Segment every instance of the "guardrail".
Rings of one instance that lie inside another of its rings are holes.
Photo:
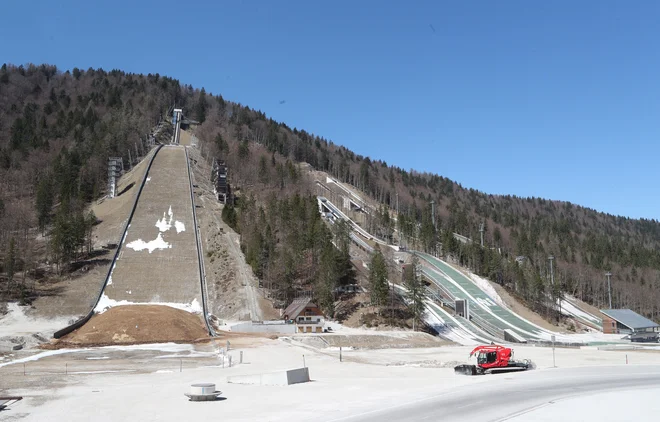
[[[96,298],[88,314],[81,319],[66,327],[54,333],[53,337],[58,339],[68,334],[84,325],[94,314],[94,310],[101,298],[106,287],[115,265],[127,234],[128,228],[130,225],[150,170],[154,160],[163,145],[158,145],[149,162],[136,196],[128,218],[124,226],[121,239],[116,250],[99,293]]]
[[[384,241],[372,235],[347,216],[336,206],[326,197],[318,196],[328,209],[330,209],[332,213],[348,222],[356,232],[373,241],[382,245],[388,246],[387,242]]]
[[[553,346],[563,348],[579,348],[588,344],[581,342],[568,342],[556,341],[554,342],[546,340],[529,340],[528,338],[527,343],[536,346],[547,347],[551,347]]]
[[[203,316],[209,335],[213,337],[216,335],[208,319],[207,299],[205,266],[204,264],[202,248],[196,214],[196,207],[194,198],[191,166],[190,165],[190,160],[187,147],[184,147],[186,157],[186,161],[189,180],[190,194],[193,218],[194,229],[198,258],[198,265],[200,280],[200,285],[202,297],[202,302]]]

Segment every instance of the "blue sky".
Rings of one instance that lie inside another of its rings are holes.
[[[438,173],[467,186],[487,192],[565,200],[619,215],[660,219],[659,165],[660,79],[660,3],[655,1],[525,1],[330,1],[122,1],[58,1],[9,2],[3,5],[4,27],[0,34],[0,60],[12,63],[52,63],[63,69],[97,67],[167,75],[257,109],[289,125],[315,133],[358,152],[404,168]]]

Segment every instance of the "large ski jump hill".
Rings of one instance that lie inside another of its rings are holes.
[[[179,146],[165,146],[158,153],[150,170],[133,217],[123,240],[118,258],[112,271],[103,295],[95,310],[103,311],[104,307],[124,302],[133,303],[167,303],[190,307],[201,311],[201,292],[197,246],[196,242],[185,149]]]

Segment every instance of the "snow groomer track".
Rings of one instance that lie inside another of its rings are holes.
[[[93,310],[81,321],[56,333],[55,338],[60,337],[83,325],[96,312],[102,312],[112,306],[126,304],[162,304],[201,313],[208,326],[204,304],[203,279],[200,262],[199,244],[197,240],[192,190],[186,151],[184,146],[161,146],[154,152],[143,180],[132,211],[126,223],[125,229],[111,266]]]

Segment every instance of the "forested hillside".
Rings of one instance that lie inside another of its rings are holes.
[[[226,208],[224,218],[240,232],[246,257],[266,286],[289,298],[297,290],[312,290],[330,309],[332,288],[353,278],[347,256],[345,227],[338,227],[334,237],[318,216],[313,188],[299,163],[304,163],[357,187],[383,206],[367,223],[374,233],[398,241],[397,229],[407,246],[449,256],[512,290],[536,309],[549,315],[548,297],[568,292],[601,307],[607,300],[604,271],[612,270],[613,306],[631,308],[656,319],[660,300],[660,224],[653,220],[637,220],[609,215],[568,203],[532,198],[488,195],[462,186],[438,175],[408,171],[354,153],[323,138],[269,119],[265,114],[163,76],[127,74],[121,71],[85,70],[59,71],[54,65],[3,66],[0,72],[0,171],[3,177],[0,192],[0,240],[3,252],[4,286],[0,291],[21,285],[14,275],[22,272],[23,279],[48,260],[65,264],[85,252],[85,240],[94,216],[84,215],[84,204],[105,194],[107,157],[122,156],[127,163],[131,153],[143,154],[141,140],[174,103],[202,125],[195,128],[206,157],[220,157],[229,163],[231,184],[239,188],[241,199],[235,208]],[[550,289],[548,255],[555,256],[555,289]],[[37,239],[41,231],[48,239],[48,251],[39,251]],[[479,246],[479,225],[485,223],[485,248]],[[472,243],[457,242],[453,232],[476,240]],[[436,222],[431,221],[430,200],[436,203]],[[397,194],[400,214],[395,214]]]

